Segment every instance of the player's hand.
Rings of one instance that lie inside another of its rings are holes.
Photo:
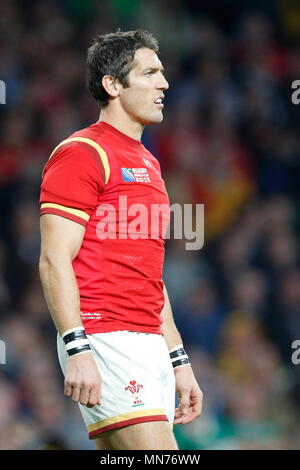
[[[94,359],[92,351],[83,354],[79,354],[69,357],[67,361],[64,385],[64,394],[69,397],[71,397],[74,402],[79,402],[83,405],[90,407],[101,404],[101,377],[98,368]]]
[[[200,415],[202,410],[203,393],[199,387],[194,375],[194,374],[190,365],[185,365],[187,366],[180,367],[174,370],[176,383],[176,391],[179,397],[180,401],[178,408],[175,409],[175,417],[174,424],[186,424],[192,421]]]

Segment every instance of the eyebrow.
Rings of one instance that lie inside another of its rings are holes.
[[[165,70],[164,67],[159,67],[161,68],[155,67],[145,67],[147,68],[143,69],[143,72],[148,71],[146,70],[153,71],[161,71],[163,74]]]

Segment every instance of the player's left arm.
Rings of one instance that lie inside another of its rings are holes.
[[[179,397],[180,401],[178,408],[175,411],[175,419],[174,424],[185,424],[190,422],[201,414],[202,408],[203,395],[194,375],[191,365],[184,365],[174,369],[176,384],[176,391]],[[175,324],[169,299],[166,287],[164,285],[164,297],[165,301],[164,306],[161,312],[161,316],[163,321],[162,326],[162,331],[169,350],[170,351],[178,345],[182,344],[182,340]]]

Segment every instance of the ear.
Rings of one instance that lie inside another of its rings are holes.
[[[102,79],[102,85],[106,91],[110,96],[114,98],[118,96],[119,95],[120,85],[119,81],[114,77],[110,75],[104,75]]]

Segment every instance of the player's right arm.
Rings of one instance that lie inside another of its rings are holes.
[[[65,218],[52,214],[43,214],[40,219],[41,241],[41,251],[39,269],[45,297],[47,305],[58,332],[61,336],[66,331],[76,327],[82,327],[78,287],[72,265],[73,259],[77,256],[83,240],[85,229],[83,226]]]
[[[76,327],[83,327],[80,315],[80,304],[78,288],[71,261],[76,257],[81,246],[85,230],[83,226],[65,218],[51,214],[43,214],[41,218],[41,251],[39,269],[47,305],[58,332],[61,335],[66,331]],[[100,403],[101,385],[101,377],[91,351],[68,357],[65,376],[64,391],[65,395],[71,397],[73,401],[78,402],[84,405],[93,406]]]
[[[53,152],[44,170],[41,188],[41,251],[39,268],[46,301],[57,330],[60,336],[74,328],[83,328],[80,312],[80,297],[77,282],[72,263],[80,250],[89,218],[97,206],[98,197],[104,186],[103,170],[98,152],[86,143],[69,142]],[[101,385],[101,377],[93,355],[92,351],[81,352],[68,356],[65,374],[65,384],[64,393],[75,401],[88,406],[93,406],[100,403]]]

